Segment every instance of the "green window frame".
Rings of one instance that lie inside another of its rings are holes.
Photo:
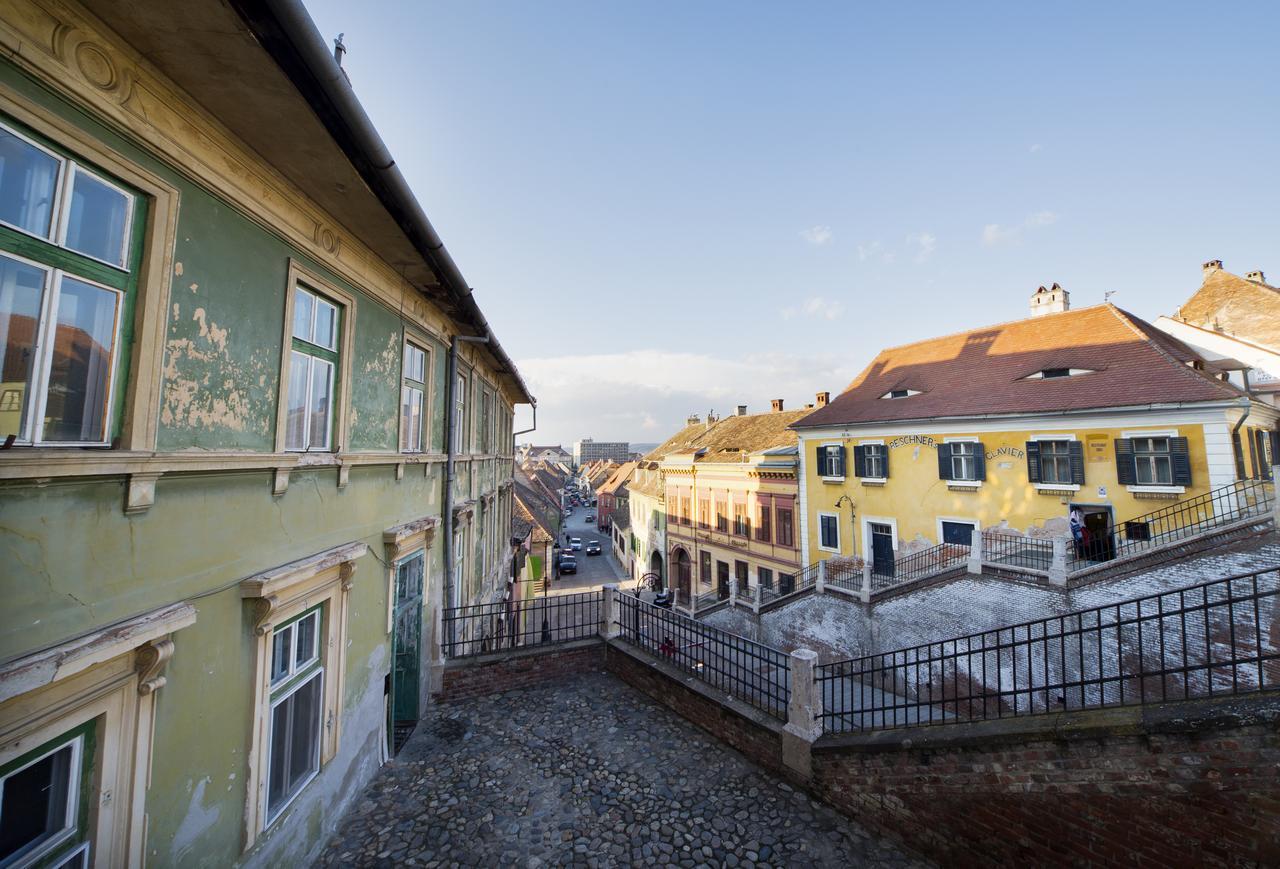
[[[341,381],[341,351],[345,312],[344,305],[299,280],[293,287],[294,299],[290,351],[289,380],[286,392],[285,449],[292,452],[332,451],[334,446]],[[323,402],[323,416],[319,416],[317,406]]]
[[[273,629],[270,645],[269,693],[266,780],[266,825],[273,823],[320,772],[324,722],[324,604],[310,608]]]
[[[147,196],[56,144],[0,114],[0,361],[0,442],[12,435],[14,444],[61,447],[110,445],[120,434],[124,416],[136,306],[149,207]],[[44,178],[22,175],[24,156],[43,162]],[[38,221],[15,220],[14,207],[24,211],[32,207],[43,215]],[[103,202],[122,207],[98,212],[101,220],[85,220]],[[89,250],[104,239],[112,239],[111,250]],[[4,164],[13,163],[14,177],[5,178]]]
[[[0,840],[8,850],[0,851],[0,865],[44,866],[90,865],[90,811],[93,805],[98,719],[94,718],[67,731],[0,767]],[[47,828],[55,816],[61,819],[61,825],[25,842],[11,842],[13,831],[5,828],[6,816],[15,809],[30,811],[30,803],[17,788],[21,775],[50,759],[56,770],[65,776],[65,787],[61,791],[41,789],[40,796],[52,798],[45,807]],[[69,749],[70,754],[63,763],[56,757]]]

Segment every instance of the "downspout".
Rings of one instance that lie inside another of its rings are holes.
[[[445,446],[447,455],[442,512],[446,530],[443,543],[443,553],[445,565],[444,607],[449,610],[457,606],[454,590],[455,586],[453,542],[454,534],[453,507],[453,495],[456,472],[455,429],[455,412],[459,345],[463,342],[485,344],[490,343],[490,334],[486,331],[484,336],[453,336],[450,347],[448,366],[448,404],[446,410]],[[451,634],[446,640],[452,644],[453,638]],[[453,629],[449,622],[450,634]]]
[[[1232,429],[1232,439],[1233,463],[1239,461],[1234,470],[1238,473],[1247,472],[1244,463],[1243,445],[1239,439],[1239,431],[1251,413],[1252,405],[1251,398],[1243,397],[1239,400],[1244,408],[1244,412]]]

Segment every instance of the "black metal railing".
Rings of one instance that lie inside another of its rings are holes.
[[[695,596],[694,605],[695,611],[702,610],[720,605],[727,602],[727,596],[721,596],[719,589],[713,589],[701,593]]]
[[[1092,534],[1070,546],[1067,555],[1067,567],[1069,571],[1079,570],[1120,557],[1143,553],[1241,520],[1268,515],[1275,496],[1274,484],[1260,480],[1243,480],[1219,488],[1199,496],[1117,523],[1102,533]]]
[[[828,732],[882,729],[1030,715],[1069,710],[1181,700],[1280,689],[1280,569],[1270,569],[952,639],[819,666],[814,674],[823,702],[822,722]]]
[[[882,574],[872,571],[872,591],[879,591],[911,582],[945,571],[965,562],[969,555],[969,546],[944,543],[894,560],[892,574]]]
[[[557,644],[597,636],[600,630],[602,597],[601,591],[559,595],[543,595],[520,600],[447,609],[442,612],[442,651],[446,658],[460,658],[534,646]]]
[[[982,531],[982,561],[985,563],[1047,572],[1051,567],[1053,559],[1053,545],[1052,540],[991,531]]]
[[[831,558],[826,561],[824,584],[840,588],[852,592],[861,592],[863,584],[863,566],[861,562],[842,558]]]
[[[788,579],[784,579],[784,574],[777,574],[774,588],[761,589],[760,600],[761,605],[767,604],[782,598],[808,591],[816,587],[820,566],[816,562],[806,568],[800,569]]]
[[[785,722],[790,695],[788,655],[781,651],[710,626],[689,617],[657,607],[629,596],[619,596],[617,622],[622,640],[638,647],[707,683]]]

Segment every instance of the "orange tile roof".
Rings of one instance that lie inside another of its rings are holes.
[[[1247,280],[1219,268],[1208,273],[1201,287],[1178,311],[1177,318],[1203,328],[1219,329],[1225,333],[1269,348],[1280,349],[1280,289],[1258,281]]]
[[[1113,305],[1106,304],[962,332],[883,350],[838,398],[795,423],[795,428],[993,414],[1026,414],[1159,403],[1231,400],[1244,395],[1236,387],[1190,367],[1187,362],[1200,358],[1188,346]],[[1027,376],[1049,368],[1089,369],[1092,373],[1071,377],[1026,380]],[[921,394],[895,399],[881,398],[892,390],[917,390]]]

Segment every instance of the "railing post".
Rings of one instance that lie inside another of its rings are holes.
[[[1271,514],[1273,522],[1273,530],[1280,535],[1280,464],[1272,466],[1272,481],[1273,479]],[[1262,490],[1265,496],[1266,489],[1265,484]]]
[[[982,574],[983,548],[983,539],[980,529],[975,529],[971,537],[970,547],[967,564],[967,573],[972,574]]]
[[[443,690],[443,673],[445,665],[442,642],[443,638],[443,613],[441,604],[437,601],[429,611],[430,626],[428,633],[427,659],[428,663],[428,693],[436,694]]]
[[[605,584],[602,589],[600,636],[607,641],[620,635],[620,621],[619,592],[617,584]]]
[[[859,596],[863,603],[869,603],[872,585],[873,567],[872,561],[864,560],[862,572],[862,582]]]
[[[1048,573],[1049,584],[1057,586],[1065,586],[1067,579],[1066,559],[1068,538],[1064,536],[1055,536],[1051,538],[1052,548],[1052,558]]]
[[[738,581],[736,576],[730,579],[729,584],[729,606],[732,608],[736,607],[737,597],[737,585]]]
[[[824,594],[825,590],[826,576],[826,560],[822,560],[818,562],[818,569],[815,584],[815,593],[819,595]]]
[[[790,697],[782,742],[782,758],[785,765],[802,779],[807,781],[811,776],[811,751],[813,743],[822,735],[822,696],[815,678],[817,654],[811,650],[802,648],[790,653]]]

